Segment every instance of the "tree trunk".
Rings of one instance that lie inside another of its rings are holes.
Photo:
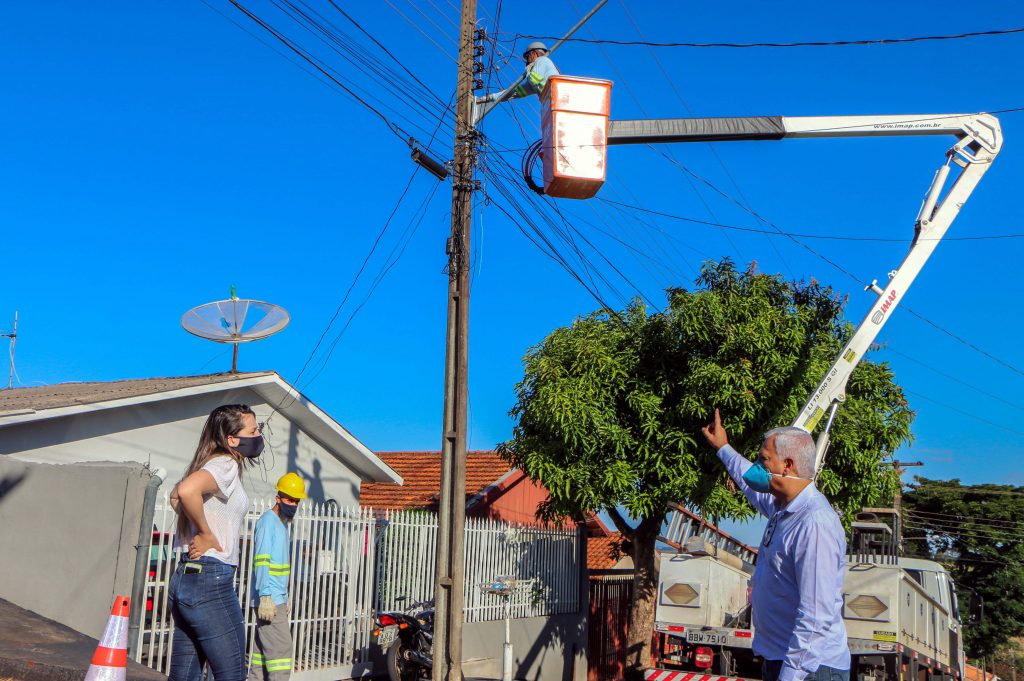
[[[658,585],[658,566],[656,560],[656,542],[662,520],[661,516],[654,518],[645,518],[636,529],[633,539],[634,591],[627,641],[627,679],[643,679],[643,669],[650,665],[653,628]]]

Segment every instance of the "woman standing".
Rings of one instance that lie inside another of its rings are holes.
[[[183,478],[171,492],[171,503],[179,518],[176,544],[181,553],[176,570],[170,581],[168,596],[175,627],[169,681],[199,681],[207,663],[216,681],[243,681],[246,677],[244,621],[234,586],[234,575],[239,559],[239,536],[250,503],[242,484],[241,475],[244,464],[253,465],[265,445],[253,411],[247,405],[224,405],[213,410],[206,421],[193,459]]]

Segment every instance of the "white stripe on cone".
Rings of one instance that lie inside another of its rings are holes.
[[[115,601],[113,609],[96,652],[85,677],[84,681],[126,681],[126,663],[129,625],[128,610],[128,598],[119,596]],[[112,665],[97,663],[97,658],[110,658],[115,656],[124,662],[115,661]],[[121,611],[125,614],[114,614]]]

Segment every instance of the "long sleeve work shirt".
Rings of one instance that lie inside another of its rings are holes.
[[[845,625],[842,618],[842,587],[844,579],[846,546],[845,533],[837,515],[825,497],[811,483],[787,505],[783,506],[771,494],[755,492],[741,478],[753,464],[726,444],[717,453],[732,478],[753,506],[769,519],[759,550],[751,598],[754,630],[753,652],[769,660],[783,661],[779,681],[799,681],[822,665],[842,670],[850,669],[850,656]]]
[[[252,605],[257,606],[261,597],[271,596],[276,606],[286,604],[288,600],[288,584],[290,572],[290,550],[288,529],[274,510],[268,510],[257,521],[254,532]]]

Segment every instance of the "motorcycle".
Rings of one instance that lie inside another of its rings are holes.
[[[424,601],[412,604],[407,610],[382,612],[375,616],[376,627],[373,632],[377,644],[386,654],[386,665],[390,681],[423,681],[432,677],[432,654],[434,623],[434,611],[432,601]],[[396,600],[404,600],[404,596]]]

